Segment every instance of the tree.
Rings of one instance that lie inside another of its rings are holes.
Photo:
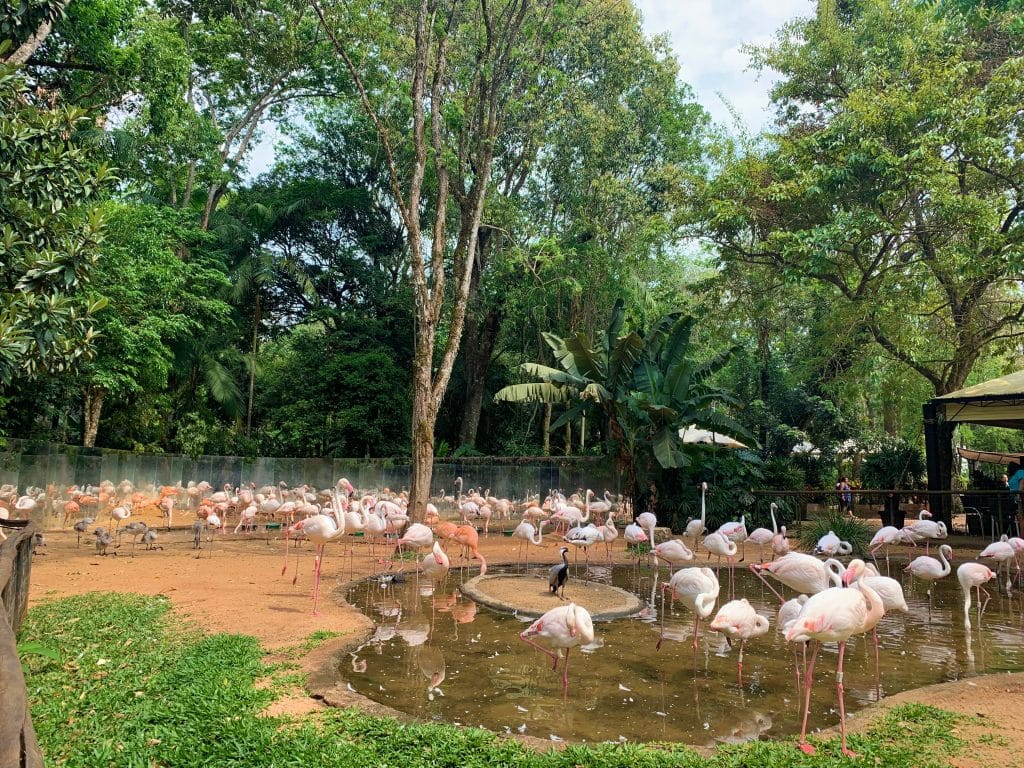
[[[194,235],[185,216],[167,207],[109,204],[106,208],[110,231],[96,269],[93,294],[104,301],[107,309],[97,314],[96,358],[83,367],[81,376],[83,401],[83,445],[94,446],[105,401],[126,403],[147,393],[165,390],[176,359],[175,347],[192,346],[215,327],[230,324],[230,306],[218,296],[227,286],[226,276],[210,269],[199,259],[184,261],[175,254],[176,245]]]
[[[776,45],[756,51],[758,64],[780,70],[784,77],[772,93],[780,113],[780,130],[762,151],[723,158],[723,171],[704,191],[708,230],[724,261],[745,268],[766,268],[793,285],[813,282],[824,288],[845,337],[866,334],[876,347],[929,382],[935,395],[961,388],[980,356],[1021,337],[1024,306],[1017,282],[1024,257],[1024,228],[1019,217],[1024,205],[1024,119],[1018,107],[1024,95],[1019,37],[1008,31],[1015,17],[997,13],[982,34],[956,12],[938,13],[928,4],[871,0],[850,7],[822,1],[816,17],[785,27]],[[945,425],[944,462],[947,485],[951,463],[951,425]]]
[[[404,229],[415,308],[415,342],[413,370],[411,515],[418,520],[424,513],[432,471],[436,420],[460,344],[478,245],[480,223],[491,182],[491,174],[510,109],[541,80],[557,37],[571,32],[579,11],[558,0],[533,3],[528,0],[470,3],[453,0],[421,0],[413,13],[403,4],[371,3],[372,9],[351,5],[329,8],[313,3],[323,27],[354,82],[363,108],[374,124],[387,164],[391,201]],[[373,47],[341,35],[356,30],[364,31],[373,24]]]
[[[675,470],[689,465],[690,459],[682,448],[680,430],[691,424],[751,440],[745,429],[718,405],[739,405],[734,395],[712,384],[710,378],[724,367],[734,350],[727,350],[700,364],[692,359],[691,335],[695,320],[675,313],[664,316],[644,334],[637,331],[622,333],[625,316],[624,304],[620,299],[614,306],[608,328],[593,341],[582,331],[564,339],[548,332],[543,335],[562,370],[535,363],[524,364],[521,369],[539,381],[505,387],[494,396],[497,401],[563,403],[569,407],[549,428],[553,430],[595,409],[607,425],[609,450],[627,476],[627,492],[637,505],[655,509],[660,470]]]
[[[10,66],[0,65],[0,276],[0,384],[7,385],[15,375],[34,376],[43,372],[61,373],[72,369],[88,356],[94,339],[90,314],[101,306],[87,302],[84,291],[95,263],[102,232],[102,218],[95,202],[113,180],[111,169],[97,161],[89,137],[90,118],[83,110],[37,100],[26,88],[25,80]]]

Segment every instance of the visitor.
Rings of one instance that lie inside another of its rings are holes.
[[[1016,462],[1011,462],[1008,466],[1008,490],[1016,495],[1015,502],[1016,509],[1017,535],[1020,536],[1022,530],[1024,530],[1024,506],[1021,505],[1024,498],[1022,494],[1022,482],[1024,482],[1024,469]]]
[[[852,488],[848,481],[848,477],[842,476],[835,486],[838,493],[839,512],[842,514],[852,514]]]

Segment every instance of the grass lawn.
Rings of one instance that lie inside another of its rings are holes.
[[[483,730],[431,724],[410,725],[349,710],[322,710],[300,717],[268,717],[260,714],[269,703],[301,686],[296,663],[269,663],[255,638],[236,635],[204,635],[174,616],[166,599],[123,594],[94,594],[52,601],[31,609],[19,639],[24,650],[40,644],[60,652],[60,662],[41,654],[25,653],[30,701],[39,742],[48,766],[182,766],[307,766],[367,768],[379,766],[520,766],[527,768],[698,766],[703,768],[861,765],[923,768],[948,765],[947,758],[968,748],[953,732],[958,716],[934,708],[911,704],[889,711],[867,734],[852,734],[849,745],[862,756],[854,760],[841,756],[837,738],[817,741],[819,753],[811,758],[797,751],[794,739],[779,742],[763,741],[719,748],[709,759],[682,745],[589,745],[539,752]],[[319,639],[315,637],[291,651],[295,659]]]

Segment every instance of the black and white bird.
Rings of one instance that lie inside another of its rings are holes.
[[[560,551],[562,558],[562,563],[554,565],[549,569],[549,587],[552,594],[558,595],[561,590],[560,598],[564,600],[564,587],[568,577],[569,564],[568,561],[568,548],[562,547]]]

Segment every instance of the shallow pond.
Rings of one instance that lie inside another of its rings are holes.
[[[550,660],[518,639],[528,620],[478,606],[459,592],[459,583],[475,574],[452,569],[445,582],[434,587],[410,573],[402,584],[372,579],[349,588],[346,599],[373,619],[378,627],[370,642],[338,659],[338,674],[356,693],[422,719],[485,727],[498,732],[517,732],[545,739],[583,741],[676,741],[701,745],[799,733],[800,715],[792,644],[786,643],[775,627],[777,601],[748,570],[736,569],[736,597],[745,597],[772,622],[769,634],[746,644],[742,689],[737,681],[737,651],[702,623],[696,665],[691,647],[693,614],[658,599],[643,617],[595,623],[596,647],[570,653],[568,697],[562,698],[561,671],[552,672]],[[924,582],[904,583],[910,613],[885,616],[879,627],[882,696],[930,684],[988,672],[1024,670],[1024,604],[1016,591],[1011,599],[994,589],[979,631],[976,611],[972,610],[973,634],[969,642],[963,626],[963,598],[954,575],[936,583],[930,615]],[[856,711],[876,699],[870,635],[848,643],[844,678],[848,711]],[[818,654],[809,728],[818,729],[839,723],[835,685],[836,646],[830,644]],[[654,571],[627,567],[591,568],[588,576],[650,598],[656,590]],[[722,572],[720,605],[726,600],[727,574]],[[659,651],[655,648],[663,623],[666,639]]]

